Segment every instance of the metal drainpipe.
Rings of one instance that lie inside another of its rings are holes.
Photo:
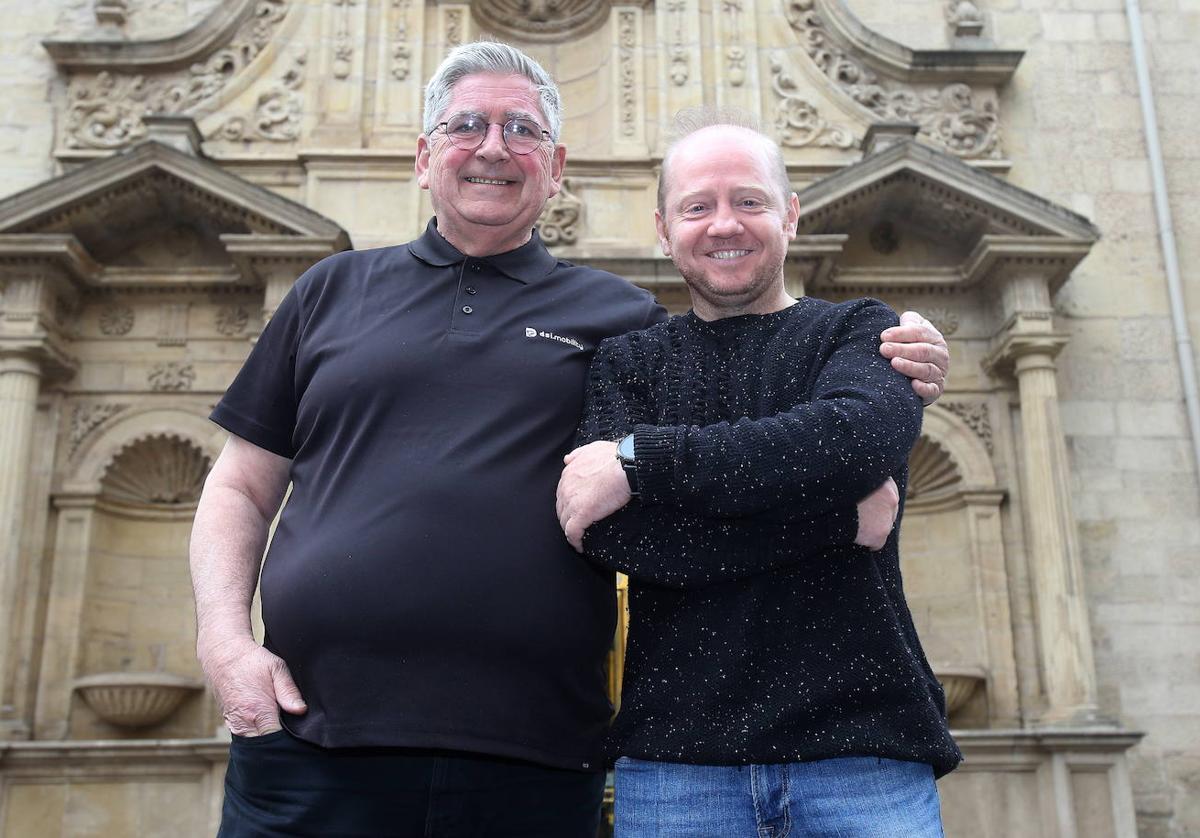
[[[1124,0],[1127,15],[1151,173],[1161,249],[1166,273],[1170,305],[1197,476],[1200,480],[1200,396],[1197,389],[1197,377],[1185,307],[1174,232],[1158,130],[1156,111],[1147,62],[1138,0]]]

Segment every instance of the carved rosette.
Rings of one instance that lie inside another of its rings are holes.
[[[215,318],[215,328],[220,334],[230,337],[238,336],[244,333],[249,322],[249,314],[243,307],[235,305],[221,307],[217,312]]]
[[[780,145],[792,147],[814,146],[847,149],[852,148],[857,141],[848,127],[830,123],[820,116],[817,106],[799,94],[799,88],[789,74],[784,71],[781,55],[771,55],[772,89],[780,100],[777,106],[774,123],[778,133]]]
[[[551,42],[566,41],[587,33],[598,27],[607,17],[610,5],[604,0],[473,0],[471,8],[476,20],[486,29],[528,41]]]
[[[65,125],[64,145],[69,148],[109,150],[119,148],[141,139],[147,134],[143,118],[152,114],[176,115],[199,113],[206,101],[218,94],[270,43],[292,0],[258,0],[252,16],[240,27],[229,45],[185,70],[155,77],[102,72],[93,76],[78,76],[71,80],[68,93],[70,102]]]
[[[135,321],[135,313],[131,307],[121,304],[112,304],[104,308],[99,315],[99,328],[102,334],[109,336],[122,336],[130,333]]]
[[[880,121],[913,123],[920,126],[922,134],[951,153],[964,158],[999,158],[1000,129],[996,104],[993,99],[981,97],[969,86],[961,83],[921,88],[881,79],[861,62],[836,44],[815,5],[816,0],[785,0],[785,13],[790,25],[799,35],[802,46],[821,72],[853,100],[876,116]]]
[[[543,242],[549,247],[575,244],[581,227],[584,203],[569,190],[569,181],[564,179],[560,191],[548,201],[536,225]]]

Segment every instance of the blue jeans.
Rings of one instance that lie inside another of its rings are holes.
[[[814,762],[736,766],[693,765],[646,761],[622,757],[615,764],[615,838],[837,838],[943,838],[939,799],[930,765],[870,757],[833,758]]]

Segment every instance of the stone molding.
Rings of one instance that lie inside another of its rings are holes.
[[[566,42],[594,31],[609,17],[610,0],[471,0],[471,12],[481,26],[485,29],[523,41],[546,43]]]

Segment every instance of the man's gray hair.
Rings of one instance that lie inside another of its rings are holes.
[[[551,140],[557,142],[561,132],[562,116],[561,98],[556,83],[538,62],[514,47],[496,41],[479,41],[458,46],[449,53],[431,77],[425,89],[423,128],[425,135],[430,135],[444,115],[451,102],[454,86],[466,76],[481,73],[524,76],[536,87]]]
[[[684,109],[676,114],[669,129],[667,148],[664,154],[658,183],[657,200],[659,212],[665,215],[669,166],[674,150],[684,139],[704,129],[722,126],[739,128],[758,136],[768,156],[768,166],[779,190],[784,206],[793,190],[780,147],[772,138],[762,131],[755,119],[746,112],[731,108],[719,108],[706,107]]]

